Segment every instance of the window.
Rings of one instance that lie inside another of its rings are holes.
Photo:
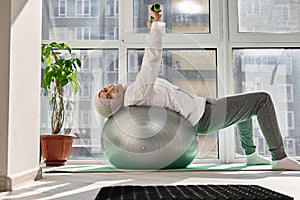
[[[298,71],[293,70],[297,65],[300,54],[300,49],[262,48],[249,48],[247,49],[233,49],[233,64],[235,77],[234,86],[235,93],[251,92],[256,91],[260,91],[262,90],[268,92],[271,96],[274,102],[276,109],[281,130],[283,136],[288,136],[291,138],[297,137],[297,134],[295,130],[295,122],[296,113],[300,112],[299,108],[300,108],[299,100],[295,99],[299,92],[295,87],[298,87]],[[244,152],[241,148],[238,152]],[[257,135],[256,137],[261,137],[261,135]],[[296,144],[300,141],[296,140]],[[267,156],[267,152],[263,155]],[[254,123],[258,123],[255,120]]]
[[[163,53],[162,67],[159,73],[159,77],[163,78],[176,85],[185,91],[207,98],[217,98],[217,85],[216,50],[212,49],[165,49]],[[199,137],[199,152],[197,156],[198,158],[215,159],[219,157],[218,146],[218,134],[213,134],[211,135]],[[140,69],[142,62],[144,51],[143,49],[128,49],[128,81],[131,82],[135,80],[137,73]]]
[[[109,55],[107,59],[105,59],[106,65],[107,66],[106,70],[110,72],[118,72],[118,58],[117,56],[112,54],[113,55]]]
[[[246,1],[243,2],[246,2],[246,16],[251,16],[260,15],[261,13],[261,2],[258,0],[250,0]],[[242,5],[239,6],[242,7]]]
[[[195,0],[191,1],[181,0],[171,0],[167,3],[161,5],[164,12],[164,21],[167,21],[167,28],[171,31],[175,33],[201,33],[203,34],[210,33],[210,0]],[[142,1],[135,0],[133,5],[134,11],[133,15],[134,17],[134,33],[143,33],[146,31],[148,31],[141,27],[145,27],[145,23],[150,17],[148,11],[152,5],[145,6],[145,3]],[[164,6],[167,6],[165,10]]]
[[[276,22],[281,24],[283,25],[290,22],[290,9],[289,5],[275,5],[275,14]]]
[[[89,27],[76,27],[75,32],[77,41],[78,40],[90,40],[91,36],[91,28]]]
[[[259,76],[257,79],[256,77],[254,84],[256,85],[254,87],[255,91],[263,91],[264,90],[263,83],[260,79]]]
[[[300,75],[298,69],[300,65],[300,12],[300,2],[293,0],[235,0],[225,1],[199,0],[171,0],[160,2],[164,12],[163,21],[167,22],[167,32],[163,40],[163,54],[162,67],[158,76],[165,78],[184,89],[205,97],[216,98],[245,92],[266,91],[272,96],[275,105],[282,136],[290,156],[300,156],[300,152],[297,148],[300,143],[299,134],[300,126],[296,123],[299,119],[300,113],[300,102],[299,95]],[[130,1],[108,0],[43,0],[43,21],[42,38],[43,42],[56,41],[65,41],[73,47],[82,60],[83,65],[80,71],[81,79],[81,88],[71,101],[74,111],[72,132],[79,137],[74,143],[71,159],[101,159],[103,155],[100,142],[101,127],[105,121],[95,114],[92,101],[95,93],[105,86],[116,82],[127,83],[135,80],[143,58],[145,37],[149,30],[146,26],[146,22],[150,18],[148,11],[151,5],[148,1],[134,0]],[[244,152],[240,144],[236,125],[221,131],[225,134],[214,133],[199,138],[199,145],[197,158],[212,159],[216,162],[233,162],[243,156]],[[50,102],[51,94],[42,89],[41,96],[41,132],[49,132],[50,128],[49,115],[51,111]],[[265,156],[270,156],[269,152],[258,123],[254,117],[253,123],[254,139],[259,153]]]
[[[300,140],[298,139],[299,135],[296,131],[298,128],[294,121],[297,121],[297,117],[300,110],[298,108],[299,104],[297,87],[298,83],[298,70],[296,70],[300,53],[298,46],[300,29],[299,12],[298,12],[300,5],[299,1],[289,0],[280,0],[276,1],[268,0],[264,1],[250,0],[234,0],[229,3],[229,20],[231,25],[228,29],[231,41],[232,50],[233,84],[233,92],[238,93],[249,92],[262,90],[268,92],[271,96],[275,105],[281,132],[283,138],[294,139],[295,145],[299,144]],[[291,156],[299,156],[300,152],[291,150],[287,154],[291,153]],[[235,151],[243,155],[243,149],[237,146]],[[268,156],[270,153],[261,151],[262,155]],[[258,133],[255,138],[261,137]],[[258,144],[257,148],[262,148]]]
[[[296,142],[295,138],[284,138],[284,145],[285,149],[291,157],[292,156],[296,156]]]
[[[295,129],[294,118],[294,111],[281,111],[279,114],[279,120],[280,128],[284,129],[288,129],[293,130]]]
[[[66,15],[66,1],[64,0],[59,0],[59,17],[65,17]]]
[[[103,15],[106,9],[106,5],[100,0],[43,0],[43,20],[42,39],[45,40],[117,40],[119,35],[114,35],[114,32],[105,32],[106,27],[118,28],[119,24],[118,15],[118,1],[110,1],[106,1],[109,5],[113,2],[113,6],[115,3],[115,11],[114,20],[110,17]]]
[[[67,4],[66,0],[50,0],[49,4],[52,6],[49,8],[50,13],[49,13],[51,18],[55,18],[66,17],[67,13]]]
[[[136,73],[138,72],[140,67],[139,65],[141,65],[141,58],[143,55],[143,51],[141,50],[130,50],[128,56],[128,70],[129,74],[132,73]],[[130,80],[132,79],[130,78],[129,78]]]
[[[79,96],[82,98],[89,98],[93,97],[91,95],[91,89],[90,84],[92,83],[88,82],[81,82],[81,87],[79,91]]]
[[[123,80],[127,82],[133,81],[140,67],[143,54],[144,42],[143,35],[135,35],[133,43],[123,27],[127,27],[130,20],[134,21],[132,29],[145,27],[145,21],[142,22],[143,18],[148,19],[148,9],[150,5],[145,6],[144,2],[135,0],[132,5],[133,9],[131,15],[127,15],[128,9],[126,4],[117,0],[108,1],[92,0],[66,0],[59,2],[59,0],[44,0],[43,9],[43,34],[42,39],[46,42],[51,40],[70,41],[76,53],[82,60],[80,88],[77,95],[73,97],[72,103],[74,115],[68,126],[72,126],[72,133],[78,136],[74,143],[71,159],[94,159],[95,155],[102,155],[99,137],[101,133],[98,126],[104,123],[103,119],[96,118],[93,108],[93,95],[105,86]],[[163,67],[159,75],[188,90],[192,90],[199,95],[217,97],[217,43],[205,49],[192,40],[184,47],[176,46],[172,48],[167,48],[163,53]],[[209,0],[197,0],[192,4],[176,0],[167,2],[161,7],[168,8],[177,7],[168,13],[165,9],[165,19],[173,20],[173,23],[168,22],[174,31],[179,33],[206,34],[206,38],[212,35],[210,10],[211,5]],[[212,145],[208,149],[199,153],[198,157],[215,159],[219,158],[218,145],[218,136],[215,134],[208,137],[204,137],[202,141],[207,140],[206,146]],[[48,112],[43,112],[41,118],[41,127],[43,131],[50,128],[47,122],[51,108],[45,107]],[[119,5],[125,7],[120,10],[125,10],[121,17],[127,22],[123,24],[119,23]],[[43,100],[48,102],[52,94],[45,94]],[[217,38],[218,29],[214,28],[214,37]],[[119,37],[119,31],[124,31],[122,37],[121,41]],[[58,20],[59,15],[65,13],[65,17]],[[211,7],[219,9],[217,4],[213,3]],[[89,43],[88,40],[96,40],[96,42]],[[52,10],[47,16],[47,10]],[[131,33],[146,33],[137,31]],[[204,62],[197,62],[200,58]],[[65,3],[65,10],[62,8]],[[182,35],[178,37],[188,37]],[[106,40],[99,42],[97,40]]]
[[[267,0],[263,1],[257,0],[238,0],[238,22],[239,32],[254,32],[252,33],[260,32],[269,33],[296,32],[300,32],[300,13],[298,12],[300,8],[300,1],[281,0],[277,1]]]
[[[90,126],[91,120],[91,115],[90,110],[80,110],[79,121],[80,122],[79,127],[86,128],[88,128],[89,124]],[[90,143],[90,141],[87,142]]]
[[[118,0],[106,0],[105,15],[108,17],[114,17],[118,16],[119,12],[118,4]]]
[[[165,73],[160,73],[161,77],[171,82],[192,93],[208,98],[217,98],[216,89],[216,83],[217,78],[216,65],[216,50],[194,50],[166,49],[163,53],[163,61],[162,61]],[[139,71],[141,66],[144,52],[144,50],[131,50],[130,48],[128,55],[128,65],[129,73],[128,73],[130,82],[134,81],[137,71]],[[201,62],[197,62],[200,58]]]
[[[101,50],[97,49],[88,49],[90,50],[83,49],[79,50],[75,49],[74,53],[82,59],[82,70],[80,70],[80,87],[77,95],[74,95],[69,98],[72,106],[70,107],[68,116],[72,116],[72,118],[68,118],[68,123],[65,123],[63,129],[72,126],[72,132],[70,133],[77,135],[80,139],[76,140],[74,150],[72,153],[72,159],[93,159],[93,155],[101,155],[100,139],[99,123],[104,123],[95,117],[93,101],[94,94],[105,86],[118,81],[118,76],[117,72],[109,72],[106,70],[107,64],[118,65],[112,63],[116,62],[115,58],[118,58],[118,50],[114,49],[105,49]],[[52,111],[51,104],[51,92],[41,93],[41,106],[42,110],[41,115],[41,132],[46,133],[51,131],[51,115]],[[87,150],[87,145],[93,144],[96,146],[90,147]],[[95,154],[89,154],[92,150]],[[78,151],[81,152],[79,155]]]
[[[283,56],[279,59],[277,64],[278,68],[277,71],[278,69],[278,75],[286,76],[287,75],[292,75],[293,71],[292,61],[292,57],[287,55],[286,54],[283,58]]]
[[[76,0],[76,16],[79,17],[91,17],[91,0]]]
[[[291,84],[278,84],[278,97],[279,97],[278,101],[281,102],[292,102],[294,101],[293,92],[293,85]]]
[[[111,40],[116,39],[117,39],[119,34],[119,29],[116,27],[106,27],[105,30],[105,37],[108,39],[113,39]]]
[[[263,137],[258,137],[256,138],[255,139],[255,144],[258,146],[258,150],[256,151],[260,154],[266,155],[265,154],[269,151],[267,150],[268,148],[265,141]]]
[[[87,54],[89,53],[88,52],[83,50],[81,50],[81,55],[80,59],[82,60],[82,65],[80,70],[83,72],[88,71],[88,72],[91,71],[91,63],[94,61],[90,61],[93,59],[89,57],[91,56]]]

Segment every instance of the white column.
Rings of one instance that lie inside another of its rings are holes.
[[[41,0],[0,0],[0,42],[1,46],[0,51],[0,139],[0,191],[12,190],[17,187],[29,181],[33,181],[40,174],[39,161],[39,143],[40,121],[40,56],[41,34]]]

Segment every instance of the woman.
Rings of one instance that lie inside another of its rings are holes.
[[[165,80],[157,78],[162,58],[162,37],[165,32],[165,23],[161,22],[162,12],[156,13],[150,10],[150,14],[154,17],[154,22],[148,21],[147,25],[150,29],[150,33],[146,39],[146,44],[145,53],[141,69],[134,82],[124,86],[121,84],[110,85],[101,90],[95,97],[95,107],[98,113],[104,117],[109,117],[125,106],[158,106],[172,110],[177,112],[189,121],[193,126],[197,127],[198,134],[207,134],[227,127],[237,123],[240,132],[241,142],[246,154],[246,165],[253,165],[272,164],[272,169],[300,170],[300,163],[293,159],[288,157],[285,152],[281,135],[278,125],[274,107],[271,97],[265,92],[244,94],[232,96],[215,100],[209,100],[186,92]],[[269,147],[272,158],[272,162],[258,155],[253,140],[252,116],[257,116],[260,127]]]

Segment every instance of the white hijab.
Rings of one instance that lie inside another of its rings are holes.
[[[107,99],[101,98],[96,94],[94,99],[94,103],[96,111],[102,116],[106,118],[108,118],[114,114],[124,106],[124,94],[118,98],[116,99]]]

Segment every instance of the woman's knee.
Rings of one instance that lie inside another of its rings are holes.
[[[267,92],[259,92],[257,93],[256,93],[260,98],[265,99],[271,99],[271,95]]]
[[[271,95],[269,93],[265,92],[260,92],[257,94],[259,97],[259,101],[264,104],[267,103],[273,103],[272,100]]]

